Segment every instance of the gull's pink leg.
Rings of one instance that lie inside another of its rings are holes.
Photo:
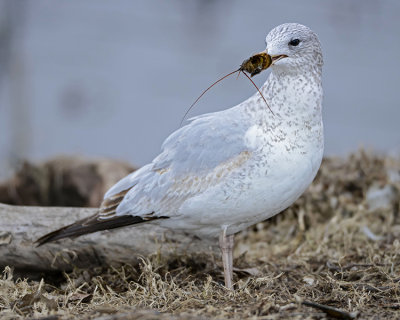
[[[228,289],[232,289],[233,287],[233,281],[232,283],[233,275],[233,253],[234,239],[234,235],[232,235],[226,236],[226,228],[221,234],[219,240],[220,248],[222,253],[222,257],[224,270],[225,285]]]

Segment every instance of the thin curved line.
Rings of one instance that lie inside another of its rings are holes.
[[[211,85],[205,90],[202,93],[194,102],[189,108],[184,115],[180,123],[179,127],[181,127],[183,122],[188,114],[194,106],[206,92],[210,89],[216,84],[223,80],[229,76],[241,70],[239,69],[238,69],[226,75],[215,82]]]
[[[257,86],[251,78],[244,72],[242,72],[251,82],[255,87],[258,91],[266,104],[271,113],[275,116],[275,115],[268,104],[265,98]]]

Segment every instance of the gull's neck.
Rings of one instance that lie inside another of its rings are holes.
[[[303,72],[283,72],[280,70],[273,69],[267,80],[261,90],[271,109],[274,115],[270,111],[258,93],[251,97],[245,104],[247,110],[261,121],[266,122],[270,124],[275,123],[289,122],[294,125],[302,125],[307,122],[310,125],[316,125],[322,122],[322,93],[321,72],[317,70],[300,70]]]
[[[260,146],[268,145],[271,148],[275,146],[279,149],[283,146],[293,152],[307,153],[314,154],[316,151],[321,157],[324,144],[323,140],[322,103],[322,87],[320,74],[310,73],[286,74],[278,74],[272,71],[261,90],[271,109],[274,114],[272,114],[261,97],[258,92],[246,101],[239,105],[239,108],[244,108],[246,114],[250,117],[252,125],[252,129],[262,133]]]

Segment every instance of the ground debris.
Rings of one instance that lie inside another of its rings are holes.
[[[306,306],[321,310],[327,314],[329,316],[336,319],[341,319],[350,320],[354,319],[358,316],[358,312],[355,312],[351,313],[332,307],[312,302],[308,301],[303,301],[302,304]]]
[[[280,319],[354,319],[358,313],[358,319],[400,319],[400,237],[399,198],[390,196],[390,204],[372,208],[366,194],[373,188],[388,190],[399,196],[400,180],[396,178],[400,168],[400,161],[360,151],[346,158],[330,158],[324,159],[320,172],[310,188],[294,205],[274,218],[256,225],[238,235],[236,241],[234,269],[235,291],[224,289],[222,268],[219,256],[209,252],[181,254],[166,254],[161,251],[141,259],[139,265],[123,265],[119,267],[105,267],[82,270],[77,269],[54,281],[44,275],[44,282],[13,278],[12,268],[7,268],[0,279],[0,319],[21,319],[27,316],[36,319],[161,319]],[[19,311],[15,303],[33,298],[40,288],[42,296],[57,302],[57,309],[52,309],[43,302],[27,303],[26,314]]]

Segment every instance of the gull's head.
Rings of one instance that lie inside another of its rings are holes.
[[[285,73],[300,73],[309,71],[321,73],[323,62],[321,46],[317,36],[312,30],[305,26],[297,23],[287,23],[278,26],[269,32],[266,38],[267,50],[268,54],[272,57],[272,70]]]

